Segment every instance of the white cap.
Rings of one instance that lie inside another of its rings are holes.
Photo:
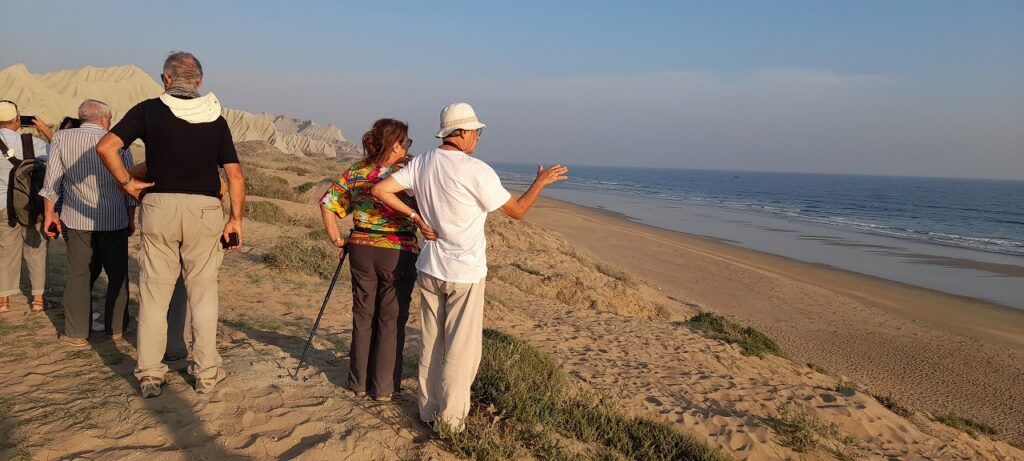
[[[16,105],[8,101],[0,101],[0,122],[4,122],[12,120],[18,115],[18,111]]]
[[[453,131],[457,129],[470,130],[474,130],[486,127],[486,125],[480,122],[477,117],[473,108],[467,103],[461,102],[450,104],[442,109],[440,116],[440,130],[435,136],[438,138],[443,138],[449,135]]]

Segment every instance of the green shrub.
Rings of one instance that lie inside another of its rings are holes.
[[[510,265],[522,271],[532,275],[539,276],[543,277],[544,275],[540,270],[533,269],[518,262],[514,262]]]
[[[268,174],[254,168],[250,168],[245,171],[246,194],[251,195],[293,201],[297,200],[297,195],[295,190],[291,188],[286,180],[280,177]]]
[[[306,182],[294,187],[294,191],[298,194],[303,194],[308,191],[312,189],[317,183],[313,182]]]
[[[744,355],[761,356],[765,353],[769,353],[779,356],[783,355],[781,349],[773,339],[750,327],[742,327],[732,322],[723,316],[708,312],[703,312],[692,317],[685,324],[703,333],[710,338],[720,340],[739,345]]]
[[[307,167],[301,165],[293,164],[285,166],[283,170],[295,173],[300,176],[305,176],[313,172],[313,170]]]
[[[324,279],[331,279],[338,265],[338,251],[327,242],[314,242],[307,240],[288,239],[279,241],[264,255],[263,262],[270,267],[285,270],[303,273]]]
[[[881,404],[895,414],[902,417],[907,418],[912,415],[912,411],[907,407],[898,402],[892,394],[888,394],[884,395],[873,395],[874,398]]]
[[[991,437],[997,436],[1000,432],[997,428],[988,424],[975,420],[965,416],[950,412],[951,413],[940,414],[935,416],[935,420],[946,425],[963,431],[974,437],[979,433],[987,435]]]
[[[626,416],[612,407],[609,400],[574,390],[565,374],[551,356],[538,350],[522,340],[489,328],[484,331],[483,352],[480,368],[472,387],[473,407],[464,432],[455,434],[442,426],[441,434],[449,448],[461,455],[482,459],[518,458],[513,447],[517,445],[526,447],[536,459],[576,459],[583,456],[596,458],[720,460],[728,458],[704,442],[647,418]],[[555,434],[589,446],[587,453],[578,453],[561,444]]]
[[[266,201],[250,201],[245,201],[244,208],[244,216],[249,219],[270,224],[289,225],[293,223],[293,218],[278,205],[272,202]]]
[[[834,389],[838,393],[846,395],[852,395],[856,393],[857,389],[856,384],[850,381],[842,380],[837,383]]]

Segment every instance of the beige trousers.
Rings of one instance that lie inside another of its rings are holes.
[[[6,220],[6,209],[0,211],[0,268],[0,297],[6,297],[20,293],[21,271],[21,261],[24,257],[29,272],[32,296],[41,295],[45,293],[46,269],[46,260],[48,241],[41,233],[42,221],[33,226],[25,226],[17,225],[13,228],[8,226]]]
[[[216,339],[218,319],[218,272],[224,255],[220,240],[225,220],[220,200],[212,197],[186,194],[152,193],[144,197],[140,208],[141,248],[138,256],[140,268],[140,309],[138,317],[138,361],[134,375],[140,379],[150,376],[162,378],[169,368],[162,361],[167,346],[168,310],[177,279],[184,273],[186,294],[191,313],[194,361],[188,371],[198,378],[213,378],[222,362],[216,348]]]
[[[429,422],[441,418],[457,430],[461,430],[470,407],[470,389],[476,375],[481,357],[484,295],[485,285],[484,279],[475,284],[447,282],[421,272],[417,281],[421,293],[422,347],[419,368],[419,409],[421,421]]]

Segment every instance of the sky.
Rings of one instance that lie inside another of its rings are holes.
[[[478,154],[482,159],[496,162],[897,175],[1024,179],[1024,2],[905,1],[585,2],[581,1],[439,2],[234,1],[161,3],[132,1],[72,2],[9,2],[0,15],[0,68],[23,62],[34,74],[81,67],[135,64],[157,78],[168,51],[185,49],[199,56],[206,74],[204,90],[215,92],[225,106],[256,112],[270,111],[337,125],[355,142],[376,118],[393,117],[409,122],[414,153],[434,146],[439,110],[457,100],[471,103],[487,127]]]

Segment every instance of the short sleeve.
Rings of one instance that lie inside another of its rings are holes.
[[[500,179],[494,170],[488,165],[481,163],[481,166],[474,178],[471,192],[485,211],[492,212],[498,209],[506,203],[511,198],[511,194],[502,186]]]
[[[131,144],[137,139],[141,139],[145,140],[145,121],[143,103],[139,103],[130,109],[125,115],[110,131],[120,139],[126,147]]]
[[[38,138],[33,138],[33,144],[34,154],[36,159],[43,162],[47,162],[49,158],[50,150],[50,145],[44,141]]]
[[[237,153],[233,142],[233,138],[229,127],[225,119],[222,117],[217,121],[221,126],[221,143],[218,154],[218,164],[222,166],[226,164],[239,163]]]
[[[411,169],[412,171],[411,164],[392,174],[389,177],[394,179],[397,182],[404,188],[411,191],[413,189]]]
[[[352,204],[352,199],[348,184],[349,173],[346,171],[337,182],[331,185],[321,198],[319,202],[320,206],[336,214],[339,218],[343,218],[351,212]]]

